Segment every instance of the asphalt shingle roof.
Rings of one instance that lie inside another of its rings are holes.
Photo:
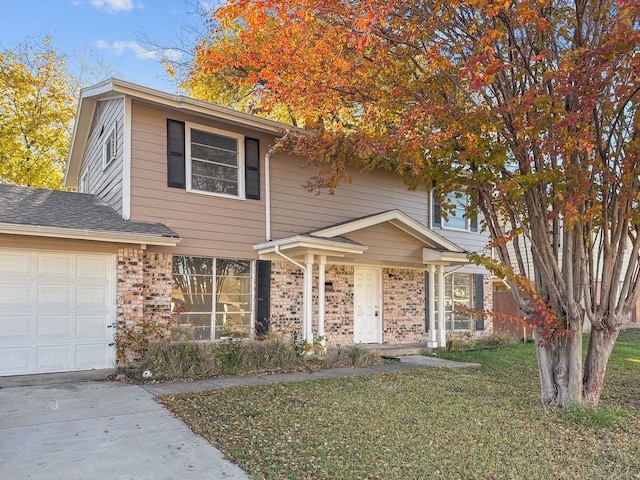
[[[0,223],[40,226],[75,229],[81,229],[98,232],[110,232],[128,234],[138,234],[161,237],[180,238],[178,234],[173,231],[164,224],[125,220],[121,216],[98,197],[94,195],[71,192],[57,191],[20,186],[0,185]]]

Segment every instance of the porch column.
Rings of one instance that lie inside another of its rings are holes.
[[[313,344],[312,317],[312,295],[313,273],[314,254],[306,254],[305,257],[304,286],[303,299],[303,315],[302,336],[305,341],[310,344]]]
[[[446,327],[445,316],[446,312],[445,293],[444,265],[437,265],[438,283],[438,332],[438,342],[440,347],[446,347]]]
[[[318,285],[318,337],[322,337],[321,343],[324,348],[326,339],[325,336],[325,279],[326,255],[320,255],[319,260]]]
[[[433,263],[428,266],[429,283],[428,281],[428,297],[429,301],[427,306],[429,322],[428,339],[427,347],[432,348],[438,348],[438,342],[436,334],[438,327],[438,319],[436,318],[435,303],[435,277],[436,267]]]

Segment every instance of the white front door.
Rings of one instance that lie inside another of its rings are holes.
[[[381,343],[382,339],[382,316],[381,293],[381,270],[373,268],[355,268],[354,275],[354,343]]]

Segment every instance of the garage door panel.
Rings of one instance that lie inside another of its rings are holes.
[[[107,330],[104,325],[108,325],[109,317],[106,313],[102,315],[79,315],[76,317],[75,328],[75,336],[79,339],[90,337],[96,338],[102,336],[106,339],[110,340]]]
[[[108,285],[83,285],[77,287],[77,307],[82,308],[88,307],[108,309],[109,288]]]
[[[102,368],[109,362],[111,355],[111,350],[102,343],[97,343],[95,344],[82,344],[76,345],[75,354],[77,367],[81,369]]]
[[[98,278],[102,279],[108,276],[109,272],[109,263],[107,258],[97,256],[78,255],[77,259],[76,272],[78,278]]]
[[[37,318],[37,339],[43,340],[52,339],[63,339],[72,337],[73,331],[71,327],[72,323],[72,319],[70,315],[39,315]]]
[[[0,305],[4,308],[15,307],[17,308],[30,309],[33,302],[33,294],[32,294],[34,287],[30,284],[0,283]]]
[[[73,299],[74,285],[72,284],[61,285],[53,284],[40,284],[37,288],[37,298],[38,296],[37,304],[39,308],[48,307],[57,307],[62,306],[66,308],[71,308],[74,303]]]
[[[53,276],[67,278],[72,278],[73,262],[73,258],[67,254],[40,254],[38,257],[38,276]]]
[[[5,347],[0,349],[0,375],[16,374],[25,373],[29,373],[33,362],[31,357],[35,357],[35,351],[34,347],[23,346],[19,347]]]
[[[36,346],[36,371],[42,372],[61,371],[69,368],[71,361],[71,345],[58,345]]]
[[[115,322],[115,268],[114,255],[71,252],[58,252],[0,249],[0,375],[11,375],[80,370],[96,368],[113,368],[115,353],[113,334],[109,326]]]
[[[17,253],[0,252],[0,273],[2,276],[15,274],[27,275],[31,273],[33,254],[17,252]]]
[[[27,340],[33,337],[35,329],[31,329],[31,322],[32,316],[28,315],[0,315],[0,342],[6,342]]]

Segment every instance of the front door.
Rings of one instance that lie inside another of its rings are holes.
[[[379,269],[371,268],[355,268],[354,275],[354,343],[381,343],[382,337],[381,278],[381,273]]]

